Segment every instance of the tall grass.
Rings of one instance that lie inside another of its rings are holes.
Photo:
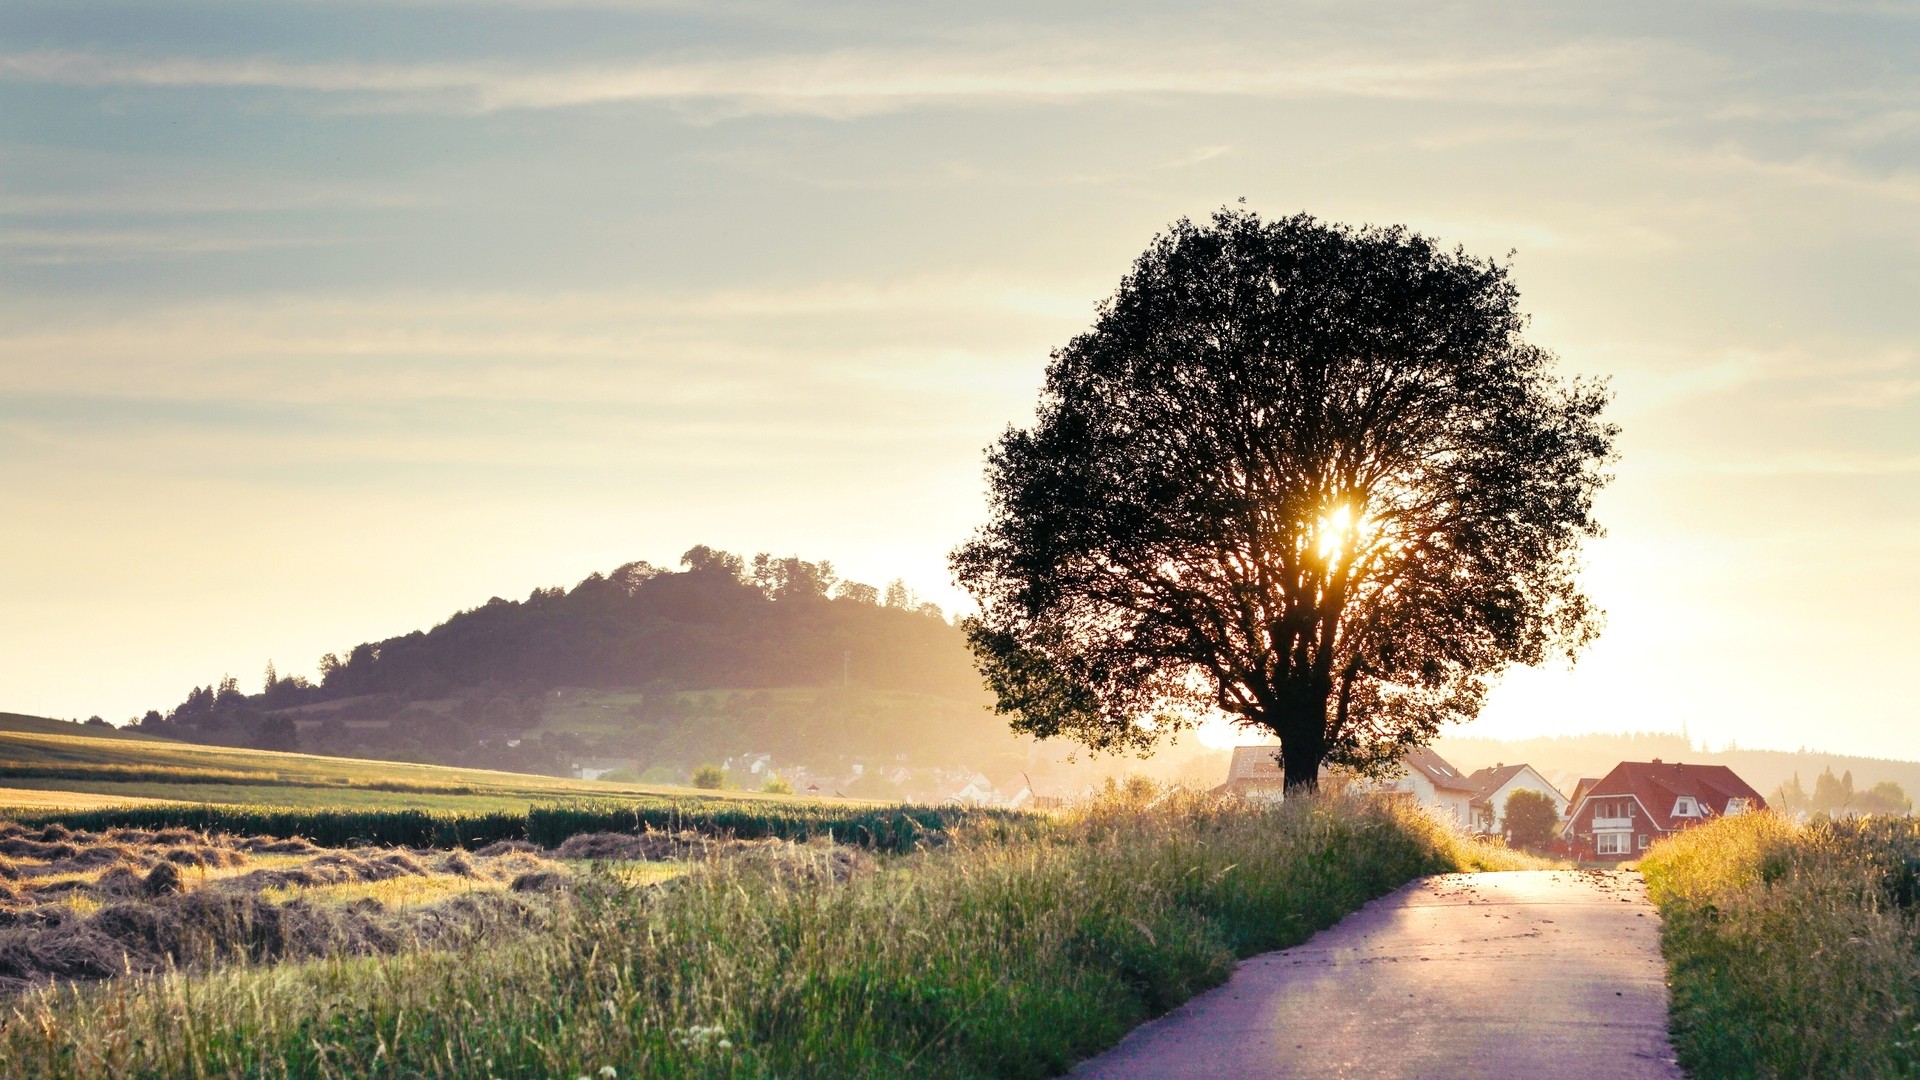
[[[0,1056],[21,1076],[591,1076],[610,1066],[622,1077],[1046,1077],[1111,1044],[1133,1025],[1225,979],[1237,957],[1298,942],[1363,902],[1423,873],[1501,864],[1501,853],[1467,846],[1414,811],[1330,798],[1259,810],[1181,798],[1150,806],[1121,797],[1022,836],[989,819],[957,825],[951,844],[881,860],[878,869],[844,882],[785,863],[715,862],[663,888],[635,889],[602,874],[582,885],[553,932],[512,937],[459,957],[431,951],[43,992],[17,1002],[0,1024]]]
[[[17,819],[32,824],[58,823],[77,830],[186,828],[238,834],[304,838],[320,845],[386,844],[413,847],[475,847],[500,840],[526,840],[553,848],[572,835],[603,831],[684,830],[749,839],[772,838],[799,841],[824,839],[901,853],[963,821],[1017,831],[1031,828],[1040,820],[1030,814],[953,806],[885,806],[816,802],[742,802],[724,799],[653,799],[564,803],[533,807],[525,812],[438,813],[424,810],[260,807],[239,805],[162,805],[27,813]]]
[[[1673,1038],[1682,1063],[1695,1077],[1920,1077],[1920,822],[1901,817],[1800,825],[1770,813],[1715,821],[1656,845],[1639,864],[1664,918],[1663,941],[1671,972]]]

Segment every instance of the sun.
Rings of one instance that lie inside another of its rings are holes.
[[[1352,548],[1356,529],[1355,515],[1351,506],[1341,502],[1329,509],[1321,518],[1316,529],[1318,555],[1328,564],[1338,564]]]

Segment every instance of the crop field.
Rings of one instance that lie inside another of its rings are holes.
[[[1802,824],[1769,813],[1722,819],[1657,844],[1640,863],[1654,901],[1663,909],[1663,946],[1670,966],[1672,1034],[1683,1066],[1703,1080],[1761,1077],[1920,1077],[1920,821],[1900,816]]]
[[[447,811],[525,809],[538,802],[574,799],[674,798],[697,794],[693,789],[661,785],[576,780],[515,773],[200,745],[13,715],[0,715],[0,788],[200,802],[327,807],[424,807]],[[791,797],[745,792],[697,792],[704,798],[743,802],[792,801]]]
[[[1224,979],[1237,957],[1297,942],[1365,901],[1425,872],[1523,865],[1525,858],[1468,844],[1404,807],[1333,798],[1262,808],[1155,791],[1143,784],[1050,819],[959,818],[938,842],[898,849],[815,836],[806,843],[637,828],[576,833],[555,844],[510,840],[460,850],[365,845],[341,848],[221,830],[2,825],[9,925],[0,931],[0,978],[16,989],[0,1018],[0,1056],[21,1076],[597,1076],[1029,1077],[1054,1076],[1143,1020]]]

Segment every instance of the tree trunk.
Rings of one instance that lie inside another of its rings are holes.
[[[1272,726],[1281,739],[1284,789],[1288,796],[1313,794],[1317,789],[1319,772],[1326,753],[1327,723],[1326,713],[1328,693],[1305,690],[1289,702],[1285,712]]]

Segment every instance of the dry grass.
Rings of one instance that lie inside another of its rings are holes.
[[[1123,790],[1033,833],[988,820],[955,832],[942,847],[880,857],[830,844],[757,844],[705,858],[663,888],[636,889],[605,862],[574,876],[546,922],[490,935],[456,955],[426,946],[375,957],[222,969],[203,976],[168,975],[27,995],[0,1024],[0,1055],[25,1076],[577,1076],[613,1066],[621,1077],[1043,1077],[1113,1043],[1129,1027],[1224,979],[1238,957],[1298,942],[1346,912],[1422,873],[1531,865],[1523,856],[1466,842],[1423,816],[1394,806],[1329,798],[1264,809]]]
[[[1682,1063],[1696,1077],[1920,1077],[1920,884],[1920,822],[1905,818],[1799,825],[1774,814],[1759,814],[1716,821],[1663,842],[1650,851],[1640,866],[1665,919],[1664,946],[1671,968],[1673,1032]]]
[[[126,795],[57,790],[42,790],[12,787],[0,787],[0,813],[7,811],[88,810],[121,806],[166,805],[173,800]]]

